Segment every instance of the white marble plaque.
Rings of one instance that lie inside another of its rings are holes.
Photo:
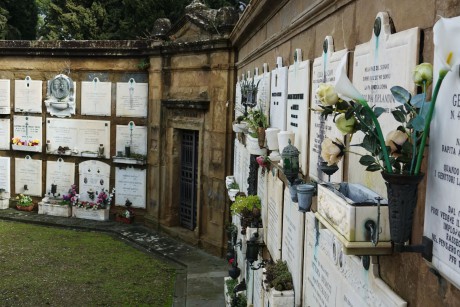
[[[283,209],[283,183],[277,176],[277,170],[275,169],[275,173],[271,172],[268,176],[268,206],[267,239],[266,244],[271,256],[274,261],[281,259],[281,249],[282,231]]]
[[[48,194],[51,190],[51,185],[56,183],[57,187],[57,193],[61,195],[68,194],[68,192],[71,187],[75,182],[75,163],[71,162],[65,162],[60,158],[56,161],[47,161],[46,166],[46,181],[45,194]]]
[[[356,46],[354,54],[353,71],[353,83],[368,101],[370,106],[382,107],[388,111],[379,117],[384,137],[392,130],[396,130],[400,123],[396,121],[390,111],[397,106],[390,90],[395,85],[401,86],[413,93],[415,88],[412,78],[413,69],[418,64],[419,44],[419,28],[413,28],[395,34],[391,34],[388,14],[381,12],[376,16],[382,20],[381,34],[377,37],[372,30],[372,37],[369,42]],[[349,171],[348,178],[350,182],[359,183],[367,186],[382,195],[386,195],[386,188],[383,180],[379,172],[366,172],[365,167],[359,164],[360,156],[351,153],[349,163]],[[352,144],[360,144],[364,135],[360,132],[354,135]],[[355,147],[358,153],[367,154],[365,150],[359,147]],[[369,29],[374,29],[372,24]]]
[[[424,235],[433,240],[433,258],[432,263],[438,271],[458,288],[460,288],[460,178],[460,94],[459,64],[457,63],[444,79],[438,95],[434,114],[431,124],[429,140],[429,160],[427,174]],[[441,64],[435,55],[434,70],[434,76],[438,76]],[[453,37],[449,32],[450,39],[457,42],[460,37],[460,33],[456,32]],[[435,48],[435,54],[440,51]],[[435,79],[432,84],[437,84]]]
[[[148,93],[148,83],[136,83],[134,79],[130,79],[129,82],[117,82],[116,107],[116,117],[147,117]]]
[[[130,144],[131,148],[131,154],[138,154],[147,155],[147,126],[135,126],[133,125],[131,130],[130,125],[116,125],[116,152],[120,151],[124,152],[126,144]]]
[[[306,213],[306,224],[305,235],[306,239],[305,250],[303,298],[303,306],[319,306],[323,307],[344,306],[356,307],[367,306],[389,307],[394,306],[407,306],[407,304],[378,277],[378,264],[371,264],[368,272],[364,269],[360,257],[354,256],[348,256],[343,253],[343,248],[339,240],[327,229],[316,229],[314,213]]]
[[[121,206],[125,205],[127,199],[132,203],[132,207],[142,208],[146,208],[146,170],[139,169],[130,167],[124,168],[116,167],[115,180],[115,186],[116,192],[115,201],[115,205]]]
[[[92,81],[81,81],[81,111],[82,115],[86,115],[111,116],[111,82],[101,82],[97,77]]]
[[[236,184],[237,182],[239,186],[241,182],[240,177],[241,162],[240,161],[240,146],[241,146],[238,140],[236,139],[235,138],[234,147],[234,156],[233,171],[233,175],[235,178]]]
[[[88,193],[91,190],[98,193],[103,189],[107,191],[109,190],[110,169],[110,165],[106,163],[100,161],[94,160],[89,160],[83,162],[79,164],[79,187],[80,201],[96,202],[97,198],[96,194],[94,200],[90,200]]]
[[[15,158],[15,194],[22,194],[34,196],[42,196],[42,160],[37,160],[31,159],[29,155],[24,158]]]
[[[282,244],[282,259],[287,262],[288,268],[292,275],[294,288],[295,293],[301,293],[303,280],[302,278],[303,272],[303,259],[304,245],[305,217],[304,213],[298,211],[298,204],[293,202],[290,195],[289,188],[286,187],[284,191],[283,221]],[[297,295],[295,298],[296,307],[301,305],[301,296]]]
[[[10,183],[11,185],[10,172],[10,158],[8,157],[0,157],[0,189],[3,189],[8,193],[6,198],[7,198],[11,197],[9,196],[11,192],[11,188]]]
[[[241,102],[242,102],[240,78],[238,78],[238,82],[236,83],[235,90],[235,110],[234,108],[235,119],[240,116],[243,115],[244,112],[243,111],[244,109]]]
[[[42,113],[42,80],[33,80],[28,76],[23,80],[15,80],[15,93],[14,98],[15,112]]]
[[[299,160],[300,170],[303,175],[307,175],[308,165],[307,166],[308,156],[308,141],[309,119],[308,113],[310,85],[310,60],[302,61],[302,54],[300,49],[296,49],[295,63],[289,66],[288,75],[287,115],[286,123],[288,132],[289,131],[295,132],[295,141],[293,145],[300,151]]]
[[[10,114],[11,110],[10,103],[10,80],[8,79],[0,79],[0,114]]]
[[[46,120],[47,124],[47,134],[46,138],[49,143],[49,153],[55,153],[59,146],[64,147],[69,147],[75,155],[84,155],[85,152],[97,154],[100,144],[104,145],[104,156],[107,160],[110,156],[110,121],[89,120],[71,119],[57,119],[49,118]]]
[[[321,157],[321,144],[325,137],[333,139],[337,138],[343,141],[343,136],[333,122],[333,117],[329,116],[327,120],[322,119],[319,112],[311,111],[310,118],[310,135],[309,146],[310,150],[309,163],[309,176],[315,180],[328,181],[328,176],[318,169],[318,164],[324,160]],[[312,73],[311,100],[310,105],[312,109],[320,109],[317,105],[321,103],[316,97],[316,90],[321,83],[334,83],[336,70],[342,58],[349,51],[345,49],[338,51],[334,51],[333,40],[331,36],[326,36],[324,44],[328,51],[323,52],[322,56],[315,59],[313,63]],[[343,158],[338,164],[339,170],[331,176],[331,182],[341,182],[343,177]]]
[[[271,83],[270,77],[270,73],[268,70],[268,64],[264,62],[263,67],[263,71],[260,75],[258,72],[258,68],[256,68],[256,72],[254,78],[255,84],[260,84],[258,85],[257,100],[257,105],[260,106],[267,118],[269,118],[270,110],[270,81]]]
[[[278,67],[271,71],[271,85],[270,92],[271,90],[270,105],[270,127],[278,128],[282,131],[286,131],[286,122],[287,100],[287,95],[288,67],[282,65],[282,58],[278,57],[276,62]]]
[[[259,197],[261,201],[261,214],[262,222],[264,227],[267,227],[268,223],[268,204],[267,206],[268,200],[268,191],[267,187],[270,170],[266,169],[264,172],[262,167],[258,167],[258,179],[257,194]],[[267,242],[267,232],[264,232],[264,242]]]
[[[23,146],[13,147],[18,150],[25,150],[30,149],[33,147],[34,151],[41,152],[42,150],[42,116],[23,116],[15,115],[13,121],[13,138],[19,138],[19,140],[25,144]],[[28,146],[26,145],[34,140],[38,140],[39,144],[35,146]]]
[[[253,274],[253,307],[262,307],[264,304],[264,292],[265,292],[262,286],[263,279],[264,277],[262,268],[258,270],[255,270]]]
[[[4,119],[0,119],[0,150],[9,150],[10,148],[11,139],[10,132],[10,121],[9,117]]]

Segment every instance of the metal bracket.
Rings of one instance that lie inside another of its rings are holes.
[[[423,258],[430,262],[432,262],[433,251],[433,241],[424,235],[422,238],[422,244],[416,245],[393,244],[393,248],[394,252],[398,252],[400,253],[402,252],[421,253]]]

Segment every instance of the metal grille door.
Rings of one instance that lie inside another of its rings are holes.
[[[182,226],[191,230],[194,230],[196,225],[197,203],[197,175],[198,167],[197,163],[198,159],[198,131],[188,130],[182,130],[181,163],[180,194],[180,222]]]

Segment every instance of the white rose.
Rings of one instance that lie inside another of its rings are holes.
[[[329,84],[321,83],[317,89],[316,92],[316,97],[320,100],[322,104],[327,106],[331,106],[335,105],[338,101],[339,97],[333,86]]]
[[[337,139],[333,141],[329,138],[325,138],[321,145],[321,156],[323,160],[327,162],[328,166],[330,166],[338,163],[342,158],[344,154],[344,151],[345,147],[341,141]]]
[[[413,74],[413,80],[415,84],[419,86],[423,86],[423,83],[425,80],[426,86],[428,86],[432,83],[433,79],[433,68],[432,64],[428,63],[421,63],[415,67]]]
[[[394,130],[390,132],[389,132],[386,137],[385,145],[390,147],[390,154],[393,155],[399,155],[402,145],[406,142],[408,138],[407,134],[399,130]]]

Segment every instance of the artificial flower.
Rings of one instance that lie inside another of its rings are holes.
[[[335,76],[335,82],[334,84],[335,90],[340,98],[346,101],[354,100],[363,103],[367,103],[364,98],[360,93],[353,85],[349,79],[347,75],[346,68],[348,54],[345,54],[342,58],[337,68]]]
[[[339,140],[337,138],[334,142],[333,140],[329,138],[325,138],[322,143],[321,146],[321,156],[325,162],[327,162],[328,166],[330,166],[338,163],[342,158],[344,154],[344,150],[345,148],[344,144]]]
[[[416,85],[420,86],[424,86],[428,87],[432,83],[433,79],[433,67],[431,63],[422,63],[418,65],[414,68],[413,75],[413,80]]]
[[[356,120],[354,116],[352,116],[348,119],[346,119],[346,115],[342,113],[337,116],[335,120],[335,124],[339,131],[344,135],[348,134],[352,134],[357,131],[356,130]]]
[[[316,95],[323,105],[330,106],[334,105],[338,102],[339,98],[337,93],[332,85],[330,84],[321,83],[318,87],[316,91]]]
[[[409,136],[405,133],[399,130],[394,130],[392,131],[391,131],[387,134],[385,144],[390,147],[390,154],[396,157],[397,157],[401,154],[402,145],[407,141],[408,137]]]

